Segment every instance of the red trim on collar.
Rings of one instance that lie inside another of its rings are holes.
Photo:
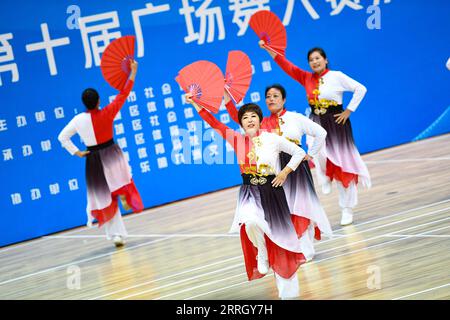
[[[264,118],[264,120],[261,126],[262,129],[270,131],[275,130],[280,130],[279,123],[279,117],[283,116],[286,112],[287,111],[284,107],[279,116],[277,114],[273,114],[273,113],[268,117]]]
[[[327,67],[321,74],[314,73],[313,75],[315,78],[319,78],[324,76],[324,75],[330,71]]]
[[[263,131],[261,128],[255,133],[257,134],[253,137],[256,137],[260,136]]]

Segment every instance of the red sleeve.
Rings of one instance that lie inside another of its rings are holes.
[[[228,142],[232,145],[235,150],[236,142],[236,136],[240,134],[238,133],[224,124],[218,120],[209,112],[204,108],[203,108],[199,111],[199,115],[214,129]]]
[[[103,113],[105,113],[109,119],[114,119],[116,115],[120,110],[124,104],[133,87],[134,83],[134,81],[130,80],[128,80],[123,88],[111,103],[103,109]]]
[[[304,86],[305,86],[305,82],[306,78],[309,73],[309,72],[299,68],[292,63],[283,56],[277,55],[274,60],[288,75],[297,81]]]
[[[229,114],[233,121],[239,124],[238,113],[238,111],[232,100],[230,98],[230,101],[226,104],[226,108]]]

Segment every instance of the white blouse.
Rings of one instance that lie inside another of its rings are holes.
[[[279,117],[279,123],[282,136],[292,141],[297,141],[300,145],[303,134],[314,137],[314,143],[309,147],[308,152],[309,155],[314,158],[318,154],[320,150],[324,145],[327,134],[326,130],[318,124],[301,114],[294,112],[286,111],[283,115]]]
[[[295,171],[305,156],[306,155],[305,151],[295,144],[289,141],[285,138],[276,134],[267,132],[263,132],[257,137],[252,138],[256,160],[258,173],[263,174],[273,174],[277,175],[283,168],[280,168],[279,153],[284,152],[289,154],[292,156],[287,166]]]
[[[86,146],[92,146],[97,144],[94,130],[91,119],[91,114],[87,112],[83,112],[75,116],[63,129],[59,134],[58,139],[61,143],[64,148],[72,155],[79,150],[71,140],[71,137],[77,133],[78,133],[81,138],[83,142]]]
[[[346,90],[354,93],[352,98],[350,102],[347,107],[350,111],[355,111],[363,98],[367,91],[366,87],[360,83],[346,75],[340,71],[336,71],[330,70],[322,77],[323,81],[319,81],[319,91],[320,93],[318,97],[320,99],[335,100],[338,104],[342,104],[343,94]]]

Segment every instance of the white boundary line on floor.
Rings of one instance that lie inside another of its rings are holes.
[[[379,150],[369,154],[361,156],[365,162],[369,163],[373,162],[374,163],[384,160],[369,160],[365,158],[375,157],[381,155],[392,152],[405,147],[411,144],[418,144],[427,143],[430,141],[421,140],[416,141],[412,141],[408,143]],[[44,236],[29,240],[25,243],[21,243],[13,244],[4,248],[0,249],[0,254],[8,251],[24,247],[38,243],[47,240],[52,239],[48,237]],[[137,216],[141,216],[146,215],[152,213],[159,208],[150,208],[139,214],[129,214],[123,217],[128,220]],[[93,228],[85,226],[79,226],[75,230],[61,231],[67,235],[80,232],[88,230]],[[440,141],[441,140],[449,139],[449,134],[443,134],[426,140]],[[163,205],[168,206],[184,201],[188,201],[191,199],[181,199],[181,200]],[[229,188],[222,190],[218,190],[217,192],[227,191]],[[446,159],[444,156],[439,159]],[[431,157],[426,159],[432,159]]]
[[[239,237],[239,234],[187,234],[179,233],[181,234],[174,233],[176,234],[155,234],[127,235],[126,238],[159,238],[164,237],[171,238],[186,237],[190,238],[190,237],[194,238],[203,237]],[[45,238],[58,239],[69,239],[92,238],[105,238],[105,235],[71,235],[67,236],[49,236]]]
[[[321,254],[326,252],[333,251],[340,248],[346,247],[363,242],[366,242],[375,239],[382,238],[384,235],[380,235],[371,238],[349,243],[342,246],[337,247],[327,250],[316,253]],[[317,262],[325,261],[351,253],[353,253],[368,249],[369,248],[378,246],[384,244],[382,243],[364,248],[354,251],[318,260]],[[120,300],[148,293],[154,291],[154,288],[142,291],[134,294],[128,295],[125,298],[123,297],[117,299]],[[427,223],[418,225],[399,230],[399,232],[402,231],[414,229],[420,227],[432,224],[429,222]],[[178,281],[171,284],[167,284],[163,287],[168,287],[181,283]],[[243,263],[232,265],[231,268],[236,268],[243,265]],[[178,293],[174,293],[158,298],[160,299],[174,295]],[[438,229],[425,232],[424,234],[436,231],[444,228],[438,228]],[[395,240],[386,242],[387,243],[399,241],[399,239]],[[448,217],[440,220],[449,220],[450,217]],[[195,277],[196,279],[202,277],[201,275]],[[246,275],[246,273],[241,273],[240,276]],[[120,291],[125,291],[128,289],[123,289]],[[450,228],[450,225],[445,227],[446,228]],[[441,221],[432,221],[436,223]],[[134,286],[135,289],[138,286]]]
[[[130,250],[141,247],[147,245],[167,240],[167,238],[159,239],[133,246],[129,247],[126,247],[116,251],[113,251],[103,254],[80,260],[73,261],[73,262],[53,267],[36,272],[28,274],[11,279],[0,282],[0,285],[8,284],[9,283],[28,278],[38,275],[57,270],[63,268],[79,264],[80,263],[91,261],[96,259],[109,256],[125,251]]]
[[[448,218],[445,218],[421,224],[406,228],[396,232],[388,233],[390,234],[394,234],[401,231],[405,231],[409,230],[414,229],[432,224],[437,223],[448,220],[450,220],[450,217],[446,217]],[[362,243],[373,240],[379,239],[385,237],[386,233],[381,235],[375,236],[370,238],[364,239],[355,242],[349,243],[352,244],[352,245]],[[339,248],[343,248],[349,245],[345,244],[340,246],[325,250],[317,252],[317,254],[321,254],[332,251]],[[449,228],[450,226],[450,225],[443,228],[441,229]]]
[[[409,237],[404,237],[404,238],[393,240],[379,244],[378,244],[364,248],[359,249],[341,254],[335,256],[329,257],[315,261],[312,262],[317,263],[318,263],[329,260],[339,257],[344,256],[362,251],[372,248],[379,247],[388,244],[397,242],[411,238]],[[232,287],[239,286],[237,285],[248,283],[248,281],[245,281],[240,283],[225,287],[216,289],[211,291],[183,299],[186,300],[190,300],[199,297],[207,295],[220,291],[226,290]],[[443,228],[439,228],[437,229],[429,230],[429,231],[422,233],[425,234],[437,231],[442,229]],[[165,296],[156,298],[155,300],[158,300],[167,297],[168,295]],[[246,274],[247,273],[243,273],[240,275],[245,276]],[[172,294],[176,296],[177,293]],[[264,277],[263,280],[268,278]],[[447,228],[450,227],[450,226],[445,227]]]
[[[446,283],[446,284],[439,286],[428,289],[413,293],[403,296],[391,299],[394,300],[398,300],[409,297],[414,296],[419,294],[428,292],[442,288],[449,286],[450,286],[450,283]]]
[[[410,237],[427,238],[450,238],[450,235],[407,235],[401,234],[403,235],[386,235],[383,237]]]
[[[404,237],[406,238],[397,239],[385,242],[359,249],[347,252],[315,261],[316,264],[322,262],[340,257],[349,255],[355,253],[373,248],[384,246],[384,245],[404,240],[410,237]],[[207,292],[183,299],[184,300],[190,300],[216,292],[225,290],[235,286],[237,286],[237,284],[234,285],[216,289]],[[166,298],[171,297],[180,293],[190,291],[189,288],[184,290],[170,294],[166,295],[153,299],[154,300],[160,300]],[[428,233],[433,232],[436,230],[430,230],[423,233]],[[246,276],[246,273],[241,273],[240,276]],[[239,284],[249,283],[248,281],[244,281]],[[209,284],[207,283],[202,285],[205,286]],[[228,280],[226,277],[223,281]],[[265,277],[262,279],[270,279]],[[209,283],[212,284],[214,283]]]
[[[53,271],[63,268],[81,263],[90,261],[108,256],[125,251],[144,246],[150,244],[160,242],[171,238],[163,238],[161,239],[155,240],[134,246],[124,248],[120,250],[114,251],[104,254],[95,256],[85,259],[74,261],[70,263],[65,264],[49,268],[43,270],[28,274],[24,275],[11,279],[0,282],[0,286],[6,284],[31,277]],[[437,212],[426,213],[418,216],[412,217],[405,219],[405,221],[440,212],[440,211],[450,209],[446,208],[435,211]],[[348,234],[345,235],[346,237],[366,231],[371,230],[369,227],[369,229]],[[402,220],[391,223],[386,224],[388,225],[394,224],[402,222]],[[335,239],[330,239],[320,242],[324,243]],[[439,203],[450,201],[450,199],[438,202]],[[372,228],[373,229],[378,229],[384,225]],[[407,212],[412,210],[410,208]],[[378,218],[374,220],[379,220]],[[342,228],[338,230],[342,230]],[[235,257],[237,258],[241,256]]]
[[[401,159],[381,160],[374,160],[370,161],[370,160],[365,161],[365,163],[369,164],[388,163],[396,163],[413,162],[417,162],[436,161],[446,161],[450,160],[450,157],[441,157],[437,158],[421,158]]]
[[[393,222],[383,225],[372,228],[343,235],[341,238],[337,239],[354,236],[352,235],[357,234],[367,231],[378,229],[381,227],[399,223],[416,218],[419,218],[423,216],[426,216],[444,211],[450,209],[448,206],[447,208],[425,213],[421,215],[413,217],[410,217],[406,219]],[[114,294],[132,289],[149,284],[160,280],[158,279],[149,281],[127,288],[122,289],[110,294],[110,293],[100,296],[91,299],[97,299],[105,297]],[[319,245],[333,240],[335,239],[330,239],[318,242],[317,245]],[[362,240],[357,242],[357,243],[361,242],[368,241],[374,238],[380,238],[380,235],[372,238]],[[237,260],[243,257],[240,255],[226,260]],[[181,272],[183,273],[174,274],[173,277],[189,272],[189,270]],[[417,225],[412,227],[400,230],[403,231],[413,229],[417,227]],[[337,248],[336,246],[335,248],[323,251],[318,252],[317,254],[330,251]],[[425,224],[426,225],[432,223],[436,223],[436,221],[432,221]],[[450,217],[442,219],[445,220],[450,219]],[[200,267],[193,270],[198,270],[203,267]],[[340,247],[345,247],[346,245]]]
[[[374,222],[390,218],[395,217],[402,214],[409,213],[413,211],[419,210],[431,207],[435,205],[439,205],[448,202],[450,202],[450,198],[445,200],[439,201],[432,204],[422,206],[417,208],[407,209],[408,210],[398,212],[391,215],[387,215],[357,224],[353,225],[354,226],[360,226]],[[345,229],[345,227],[343,227],[333,232],[336,232],[341,231]]]
[[[128,235],[127,237],[133,238],[137,238],[168,237],[238,237],[240,234],[145,234],[141,235]],[[428,205],[417,208],[411,209],[393,214],[374,219],[364,222],[357,224],[351,226],[356,227],[370,223],[390,218],[403,214],[429,207],[432,205]],[[45,238],[58,239],[83,238],[105,238],[105,235],[75,235],[71,236],[49,236]],[[344,237],[347,235],[333,234],[332,240],[335,238]],[[334,232],[344,231],[346,227],[335,230]],[[436,203],[441,204],[450,201],[450,199]],[[358,233],[363,232],[374,229],[359,230]],[[330,240],[326,240],[319,243],[325,243]],[[444,209],[450,209],[450,207]],[[407,221],[406,219],[401,221]]]
[[[441,136],[432,137],[429,139],[422,139],[417,141],[413,141],[403,144],[395,146],[390,147],[372,152],[371,153],[362,155],[362,157],[364,161],[368,161],[366,158],[374,157],[395,151],[397,151],[409,146],[412,144],[418,145],[421,144],[428,144],[431,142],[450,139],[450,135],[449,134],[439,135]]]
[[[229,261],[236,260],[242,256],[237,256],[239,257],[234,257],[226,259],[205,265],[203,265],[199,267],[174,274],[169,275],[164,277],[142,283],[123,289],[118,290],[99,296],[92,298],[88,299],[90,300],[94,300],[119,293],[125,291],[136,288],[141,286],[160,281],[176,277],[185,274],[204,269],[212,266],[221,264],[225,263]]]
[[[446,199],[418,207],[409,209],[395,213],[391,215],[386,215],[382,217],[371,220],[357,224],[352,225],[355,227],[366,224],[396,216],[418,210],[442,204],[450,201],[450,199]],[[0,254],[5,252],[35,244],[43,241],[53,239],[49,237],[59,237],[55,235],[56,236],[44,236],[33,240],[29,240],[30,242],[16,244],[0,249]],[[67,231],[62,232],[65,236],[76,233],[92,229],[96,229],[96,227],[88,227],[80,227],[75,230]],[[140,216],[144,215],[149,214],[151,210],[158,210],[156,209],[149,209],[141,213],[123,216],[125,223],[126,220],[136,216]],[[341,228],[334,231],[335,232],[339,232],[345,228]],[[103,236],[101,235],[94,235],[97,236]]]
[[[217,273],[229,270],[235,269],[237,265],[234,265],[219,269],[199,275],[181,280],[171,283],[157,287],[154,287],[150,289],[145,291],[145,293],[147,293],[176,285],[193,280],[206,276]],[[129,298],[135,296],[135,294],[131,294],[123,297],[118,298],[117,300],[124,300]],[[240,265],[244,265],[244,263],[240,263]],[[236,275],[230,277],[232,277],[232,278],[236,277]],[[141,292],[138,294],[141,295]],[[238,275],[241,276],[241,274]]]

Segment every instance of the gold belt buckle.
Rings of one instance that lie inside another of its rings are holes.
[[[315,108],[314,111],[315,114],[318,115],[324,115],[327,111],[327,109],[325,108]]]
[[[251,184],[254,185],[264,185],[267,181],[268,180],[264,177],[260,177],[260,178],[257,177],[253,177],[250,181]]]

